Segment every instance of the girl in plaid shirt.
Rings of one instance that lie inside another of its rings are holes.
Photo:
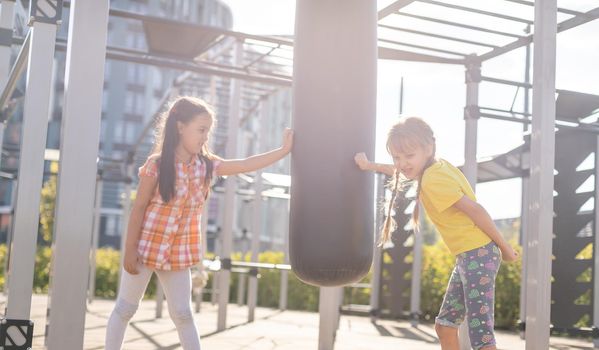
[[[165,114],[158,128],[155,151],[139,170],[139,182],[136,199],[132,208],[127,230],[123,271],[117,300],[108,322],[106,337],[106,350],[121,349],[126,328],[137,309],[153,272],[157,274],[166,296],[170,316],[176,327],[182,347],[186,350],[200,349],[199,336],[193,320],[191,308],[191,280],[190,267],[202,261],[200,226],[202,209],[209,195],[211,181],[216,176],[225,176],[254,171],[268,166],[286,156],[291,151],[293,134],[289,128],[283,132],[283,146],[272,151],[243,159],[221,159],[209,150],[207,141],[214,123],[214,114],[211,107],[202,100],[191,97],[179,97]]]

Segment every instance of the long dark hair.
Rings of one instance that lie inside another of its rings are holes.
[[[401,119],[397,124],[393,125],[388,134],[386,147],[389,154],[391,154],[391,146],[398,150],[404,150],[412,148],[417,145],[421,147],[433,145],[433,151],[417,181],[416,201],[412,217],[414,227],[418,228],[419,212],[419,201],[421,177],[425,170],[435,162],[436,144],[432,128],[422,119],[415,117],[406,117]],[[391,200],[387,204],[387,214],[383,226],[379,246],[383,245],[391,239],[392,232],[396,229],[397,225],[392,215],[392,211],[399,193],[411,185],[412,181],[407,179],[401,179],[399,171],[396,170],[389,186],[392,190]]]
[[[201,99],[188,96],[183,96],[174,100],[166,111],[162,116],[156,127],[156,140],[153,154],[160,154],[159,167],[159,174],[158,185],[160,194],[164,202],[170,201],[174,195],[175,191],[176,170],[175,167],[175,150],[179,143],[180,139],[177,122],[185,124],[189,123],[192,119],[199,115],[204,115],[209,117],[213,120],[212,127],[213,129],[215,121],[213,109],[210,105]],[[214,164],[216,157],[211,151],[207,141],[202,148],[201,153],[197,155],[201,161],[205,164],[205,178],[204,185],[206,198],[208,197]]]

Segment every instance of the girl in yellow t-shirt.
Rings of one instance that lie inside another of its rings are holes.
[[[402,119],[390,129],[387,140],[387,149],[394,161],[394,165],[371,163],[362,152],[355,155],[355,161],[361,169],[381,172],[393,176],[391,204],[395,202],[396,197],[405,184],[413,181],[417,181],[417,199],[421,204],[441,235],[444,242],[457,260],[449,282],[439,314],[436,318],[435,328],[440,340],[442,350],[459,350],[457,329],[464,319],[468,321],[469,334],[472,347],[476,350],[482,349],[489,350],[496,349],[493,327],[494,323],[494,302],[495,278],[502,259],[506,261],[515,261],[519,256],[500,234],[486,210],[479,204],[469,183],[461,171],[445,160],[435,157],[436,146],[433,132],[429,125],[420,118],[409,117]],[[392,204],[384,224],[380,245],[390,240],[391,233],[396,225],[391,215]],[[419,213],[417,204],[413,213],[413,220],[417,224]]]

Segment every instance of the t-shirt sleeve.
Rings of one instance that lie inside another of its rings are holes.
[[[151,155],[146,161],[143,166],[140,167],[138,171],[138,176],[141,177],[157,177],[158,175],[158,157],[152,156]]]
[[[216,178],[217,176],[217,170],[222,163],[222,160],[217,158],[213,160],[212,178]]]
[[[441,212],[447,209],[457,202],[464,194],[458,181],[450,174],[440,171],[435,171],[427,174],[423,177],[421,187],[422,185],[422,191],[433,205],[437,211]]]

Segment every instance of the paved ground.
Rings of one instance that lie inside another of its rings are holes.
[[[233,304],[229,305],[228,321],[229,327],[225,332],[216,332],[216,314],[217,308],[209,303],[203,303],[201,312],[196,315],[196,322],[200,330],[203,349],[212,350],[317,350],[318,326],[318,314],[314,313],[291,311],[281,312],[277,310],[261,308],[256,310],[256,323],[246,324],[247,309]],[[413,329],[407,322],[385,321],[371,322],[369,318],[353,316],[342,316],[334,350],[369,350],[400,349],[419,350],[440,349],[434,330],[430,325],[423,325]],[[126,334],[124,350],[181,349],[175,328],[169,317],[165,302],[163,319],[155,319],[155,301],[143,301]],[[85,350],[102,350],[106,323],[113,306],[113,300],[96,300],[89,306],[86,319]],[[35,295],[32,303],[35,332],[34,349],[43,349],[44,331],[47,295]],[[551,349],[570,350],[592,349],[592,345],[589,341],[561,338],[551,338]],[[512,350],[524,349],[524,342],[514,333],[498,332],[499,349]]]

